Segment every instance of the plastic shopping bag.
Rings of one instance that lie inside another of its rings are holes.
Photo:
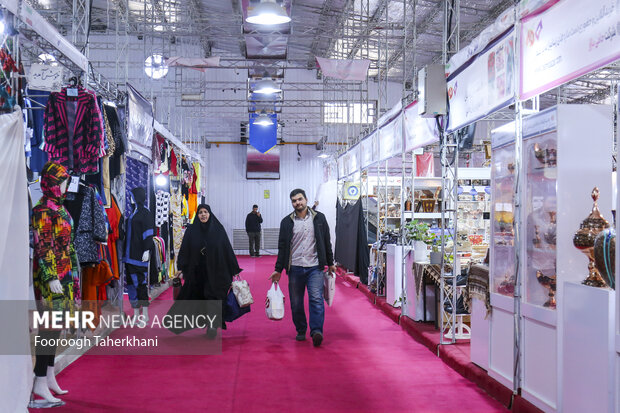
[[[330,272],[324,272],[324,300],[327,302],[328,306],[332,306],[333,301],[335,292],[335,287],[336,275]]]
[[[284,295],[279,287],[279,284],[273,282],[271,287],[267,293],[266,304],[266,314],[269,319],[274,320],[280,320],[284,318]]]
[[[253,304],[254,301],[250,291],[249,285],[246,280],[241,279],[241,277],[237,275],[232,283],[231,287],[240,307],[243,308]]]

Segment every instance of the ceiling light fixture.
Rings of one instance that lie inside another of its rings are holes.
[[[181,96],[181,100],[184,101],[201,101],[204,99],[203,98],[202,94],[182,94]]]
[[[253,92],[259,94],[273,94],[278,93],[282,91],[280,87],[271,79],[262,79],[256,83],[255,87]]]
[[[323,152],[317,156],[319,157],[317,158],[321,158],[324,159],[329,157],[329,154],[325,153],[327,152]]]
[[[272,120],[268,115],[263,113],[258,116],[253,122],[254,125],[266,126],[270,126],[274,124]]]
[[[291,19],[284,8],[276,3],[274,0],[263,0],[261,3],[248,10],[248,15],[245,21],[252,24],[265,25],[274,25],[287,23],[291,21]]]
[[[144,68],[145,72],[150,78],[155,79],[160,79],[164,77],[168,72],[168,66],[165,62],[164,57],[160,54],[154,54],[148,57],[145,61]]]
[[[38,57],[41,62],[45,64],[49,64],[50,65],[55,66],[59,63],[57,63],[57,59],[52,55],[47,53],[43,53],[38,56]]]
[[[155,180],[157,186],[162,187],[166,186],[168,182],[168,180],[166,176],[162,174],[158,174],[160,175],[157,175]]]

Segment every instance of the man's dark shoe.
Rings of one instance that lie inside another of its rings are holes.
[[[304,333],[300,333],[298,332],[296,337],[296,341],[305,341],[306,339],[305,331]]]
[[[215,339],[217,336],[217,329],[213,328],[208,328],[206,332],[206,335],[208,339]]]
[[[312,339],[314,347],[319,347],[321,344],[323,340],[323,336],[322,333],[318,332],[316,332],[312,335]]]

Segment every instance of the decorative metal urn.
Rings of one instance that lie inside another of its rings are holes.
[[[556,308],[556,301],[555,297],[556,291],[556,274],[549,276],[544,275],[539,269],[536,273],[536,277],[538,281],[542,286],[548,290],[548,295],[549,299],[542,305],[545,307]]]
[[[592,197],[594,204],[590,215],[581,223],[580,228],[575,234],[573,239],[573,243],[575,247],[583,252],[588,257],[589,261],[588,265],[589,273],[588,277],[581,283],[595,287],[606,287],[607,284],[601,275],[595,264],[594,247],[595,240],[599,233],[605,229],[610,227],[608,221],[604,219],[600,213],[597,202],[599,197],[599,190],[596,186],[592,192]]]

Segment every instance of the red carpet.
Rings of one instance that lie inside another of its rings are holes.
[[[285,412],[341,412],[345,411],[368,412],[484,412],[507,411],[503,406],[445,364],[425,347],[415,341],[356,290],[355,285],[338,278],[334,307],[326,307],[325,339],[321,348],[313,348],[311,341],[296,342],[287,299],[286,318],[282,321],[271,321],[266,318],[262,304],[269,284],[266,278],[272,271],[275,258],[267,256],[259,258],[240,257],[240,264],[245,270],[242,274],[250,283],[255,300],[251,313],[231,324],[223,334],[222,356],[83,356],[58,375],[58,382],[71,393],[61,397],[68,403],[54,412],[167,412],[171,411],[190,412],[207,409],[217,412],[248,412],[276,411]],[[287,298],[286,275],[281,284]],[[171,293],[167,291],[161,298],[168,298]]]

